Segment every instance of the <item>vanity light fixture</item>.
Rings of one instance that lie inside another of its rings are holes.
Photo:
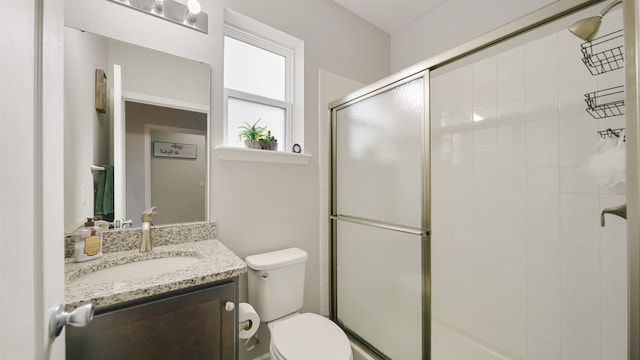
[[[109,0],[109,1],[164,19],[204,33],[208,33],[208,17],[207,13],[201,11],[201,3],[197,0],[188,0],[187,5],[174,0],[137,0],[133,1],[127,0]]]

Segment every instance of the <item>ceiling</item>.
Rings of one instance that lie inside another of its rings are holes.
[[[448,0],[333,0],[337,3],[388,33],[392,33],[402,28]]]

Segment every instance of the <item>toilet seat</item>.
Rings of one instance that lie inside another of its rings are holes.
[[[348,360],[353,359],[349,340],[340,328],[330,320],[314,313],[304,313],[275,322],[270,326],[271,334],[271,349],[278,358],[290,360]]]

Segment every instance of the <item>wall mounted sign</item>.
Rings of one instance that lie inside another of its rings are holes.
[[[155,141],[153,143],[153,156],[158,157],[165,157],[182,158],[197,159],[197,145],[193,144],[188,144],[174,143]]]

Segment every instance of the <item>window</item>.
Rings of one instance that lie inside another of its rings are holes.
[[[266,127],[277,140],[279,151],[290,151],[293,144],[302,142],[304,128],[303,124],[302,59],[303,50],[301,41],[236,13],[231,13],[228,9],[225,15],[224,60],[225,142],[228,146],[244,147],[242,140],[238,139],[238,127],[247,123],[251,125],[257,121],[259,126]]]

